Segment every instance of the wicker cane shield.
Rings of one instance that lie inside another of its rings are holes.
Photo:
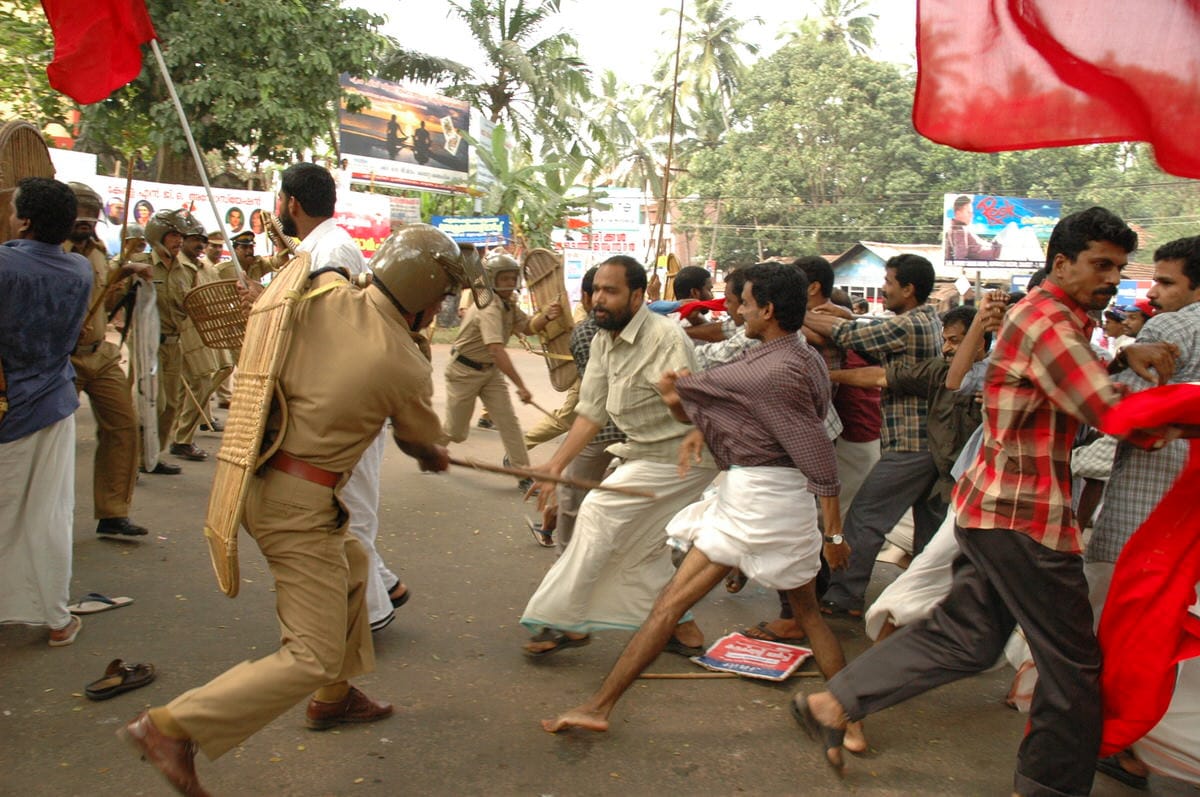
[[[524,256],[523,269],[525,280],[532,296],[535,309],[543,308],[557,301],[562,305],[562,315],[547,325],[539,336],[549,372],[552,386],[559,392],[567,391],[579,377],[569,346],[573,324],[570,303],[566,290],[562,257],[548,250],[539,248],[530,251]]]
[[[218,454],[204,530],[220,589],[231,598],[237,595],[240,582],[236,536],[241,526],[247,493],[254,474],[275,451],[262,451],[264,431],[278,390],[278,379],[290,342],[295,307],[309,278],[311,256],[302,252],[281,268],[250,311],[238,364],[238,371],[221,448]],[[278,401],[281,411],[286,412],[286,402]]]

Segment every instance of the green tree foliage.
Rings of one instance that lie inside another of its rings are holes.
[[[19,117],[32,123],[40,129],[56,123],[69,128],[68,116],[73,106],[70,101],[50,88],[45,67],[52,59],[53,41],[39,2],[35,0],[0,0],[0,17],[5,21],[0,26],[0,105],[7,117]]]
[[[199,147],[231,157],[244,148],[255,161],[291,162],[317,140],[333,136],[342,92],[337,79],[343,71],[360,77],[372,74],[388,42],[376,30],[382,19],[363,10],[344,7],[336,0],[192,0],[186,3],[154,0],[147,2],[169,70],[176,85]],[[120,157],[127,149],[158,150],[180,156],[187,151],[181,128],[152,57],[148,56],[140,77],[106,101],[84,108],[84,148]],[[160,179],[172,179],[185,175],[165,174],[160,163]]]

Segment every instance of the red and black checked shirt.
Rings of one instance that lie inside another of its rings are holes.
[[[984,437],[978,456],[956,485],[953,499],[960,528],[1009,529],[1026,534],[1050,549],[1070,553],[1081,553],[1081,536],[1071,506],[1070,452],[1081,422],[1098,427],[1105,412],[1119,401],[1120,393],[1110,379],[1105,366],[1088,345],[1093,325],[1083,308],[1054,284],[1046,281],[1012,309],[999,332],[986,375],[983,393]]]
[[[834,447],[825,429],[824,418],[830,401],[830,382],[822,356],[798,335],[787,335],[748,350],[737,360],[677,379],[676,388],[689,417],[702,434],[720,468],[761,466],[796,467],[807,477],[809,492],[819,496],[837,496],[840,491]]]

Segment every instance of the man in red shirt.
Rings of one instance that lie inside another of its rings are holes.
[[[1071,507],[1069,455],[1081,422],[1096,426],[1121,395],[1088,344],[1093,325],[1087,313],[1104,309],[1116,292],[1121,270],[1138,239],[1122,220],[1101,207],[1063,217],[1048,241],[1047,280],[1014,308],[1001,328],[984,383],[984,438],[979,455],[955,488],[956,534],[962,553],[955,562],[952,591],[927,620],[905,627],[864,654],[829,682],[829,690],[796,702],[809,734],[818,737],[831,759],[839,758],[844,724],[992,666],[1017,622],[1022,627],[1039,668],[1039,682],[1032,700],[1029,729],[1020,747],[1013,792],[1023,795],[1085,795],[1090,792],[1101,731],[1100,660],[1083,571],[1080,531]],[[1128,366],[1149,379],[1162,382],[1174,372],[1176,348],[1168,344],[1134,345],[1123,350],[1107,369],[1114,372]],[[1161,445],[1163,440],[1138,431],[1129,440],[1142,446]]]

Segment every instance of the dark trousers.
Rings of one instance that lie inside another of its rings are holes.
[[[1038,670],[1038,680],[1032,700],[1029,731],[1020,745],[1014,788],[1020,795],[1086,795],[1090,792],[1100,741],[1102,718],[1099,684],[1100,652],[1092,628],[1092,616],[1081,556],[1053,551],[1018,531],[955,529],[962,554],[955,560],[952,590],[927,619],[903,628],[853,661],[829,682],[828,688],[854,721],[936,687],[982,671],[993,665],[1017,623],[1023,630]]]
[[[849,568],[831,574],[829,587],[822,595],[822,599],[849,610],[861,610],[876,558],[885,540],[885,535],[893,529],[908,510],[912,508],[914,521],[913,556],[917,555],[937,531],[945,517],[946,506],[939,501],[936,507],[930,503],[930,492],[939,477],[931,453],[925,452],[884,452],[869,474],[855,497],[845,520],[843,533],[852,550]]]

